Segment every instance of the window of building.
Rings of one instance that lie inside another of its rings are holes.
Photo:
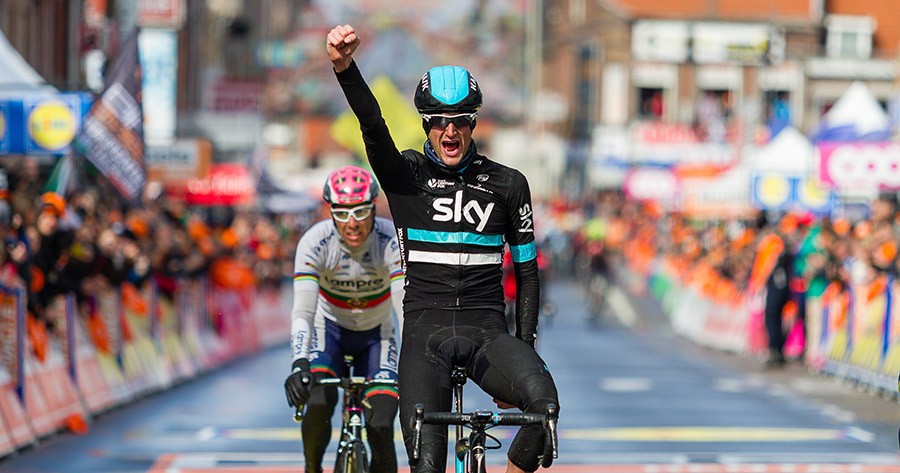
[[[638,102],[637,117],[642,120],[662,120],[664,112],[664,90],[661,88],[652,88],[638,87],[636,95]]]
[[[769,130],[770,136],[775,136],[782,130],[791,124],[793,120],[793,114],[791,108],[791,95],[789,91],[783,90],[766,90],[764,93],[764,101],[765,123]]]
[[[586,16],[586,4],[585,0],[569,0],[569,19],[573,25],[579,25],[584,24]]]
[[[835,58],[856,58],[865,59],[871,57],[872,49],[872,40],[876,25],[874,18],[868,16],[846,15],[829,15],[826,19],[825,24],[827,32],[826,43],[827,56]]]
[[[728,125],[732,116],[733,106],[732,100],[733,95],[731,90],[704,89],[699,91],[697,106],[696,122],[698,131],[702,139],[709,142],[722,143],[726,141]]]

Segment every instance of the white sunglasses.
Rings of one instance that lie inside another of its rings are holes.
[[[343,223],[347,223],[352,218],[358,221],[364,220],[372,214],[375,206],[374,204],[366,204],[350,208],[331,207],[331,216],[337,221]]]

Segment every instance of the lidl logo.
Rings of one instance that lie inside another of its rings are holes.
[[[0,109],[0,142],[2,142],[6,136],[6,122],[5,115],[3,109]]]
[[[28,136],[39,146],[47,150],[59,150],[69,145],[75,136],[78,125],[74,111],[66,104],[59,101],[51,100],[39,104],[34,107],[28,117],[27,124]]]
[[[760,181],[758,185],[758,193],[759,199],[766,207],[778,207],[786,204],[790,198],[790,182],[783,176],[765,176]]]

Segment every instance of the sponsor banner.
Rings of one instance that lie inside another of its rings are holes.
[[[175,30],[157,29],[144,29],[139,34],[139,53],[142,76],[142,97],[141,104],[143,108],[144,125],[143,131],[146,142],[169,143],[174,139],[176,127],[176,109],[178,54],[177,36]]]
[[[81,100],[77,95],[59,95],[48,98],[28,98],[23,101],[23,105],[26,127],[26,135],[24,145],[25,154],[60,153],[67,151],[82,123]]]
[[[237,81],[220,78],[209,87],[206,95],[205,108],[211,111],[229,113],[240,112],[259,113],[262,109],[262,102],[265,86],[264,82],[252,81]]]
[[[647,167],[633,169],[628,172],[623,184],[623,190],[628,198],[635,200],[647,200],[671,204],[677,199],[679,192],[679,181],[672,169]]]
[[[245,163],[219,163],[212,166],[210,174],[202,179],[189,179],[185,189],[173,189],[172,193],[184,192],[184,198],[187,203],[193,205],[204,205],[208,206],[219,205],[243,205],[251,203],[255,197],[255,187]]]
[[[7,104],[3,102],[0,102],[0,154],[4,154],[9,152],[9,144],[10,142],[8,130],[8,122],[9,122],[7,110]]]
[[[165,185],[185,185],[189,179],[199,179],[208,174],[212,159],[212,145],[207,139],[190,138],[192,139],[179,139],[168,145],[157,146],[148,145],[145,151],[145,161],[147,165],[148,180],[152,182],[159,182]]]
[[[776,173],[769,174],[756,174],[752,177],[751,188],[751,200],[754,206],[761,209],[783,211],[792,210],[799,211],[804,210],[821,215],[830,213],[837,202],[837,197],[835,193],[816,178],[808,177],[788,176]]]
[[[117,293],[113,296],[107,296],[99,297],[97,301],[97,312],[103,323],[103,327],[106,331],[105,336],[109,343],[109,353],[121,368],[122,358],[122,349],[124,342],[122,320],[123,318],[121,296]]]
[[[693,128],[687,125],[656,123],[636,123],[631,130],[631,147],[628,159],[632,162],[666,166],[689,165],[713,165],[724,166],[734,163],[738,156],[738,151],[735,145],[728,143],[712,143],[703,141]]]
[[[685,178],[681,180],[681,205],[684,212],[698,218],[750,217],[756,212],[750,204],[749,189],[749,172],[742,168],[736,168],[713,177],[705,178]]]
[[[21,398],[23,382],[24,316],[23,306],[20,306],[18,297],[23,295],[22,291],[16,292],[0,287],[0,338],[0,360],[12,379],[13,385]]]
[[[785,41],[782,33],[773,28],[768,23],[737,23],[699,22],[692,25],[692,59],[697,63],[708,63],[765,64],[769,62],[779,62],[784,56]]]
[[[136,200],[142,195],[146,180],[144,161],[143,117],[141,98],[141,69],[138,54],[138,36],[140,32],[136,30],[125,44],[109,70],[104,91],[85,117],[84,129],[77,142],[78,147],[85,156],[117,189],[127,199]]]
[[[185,5],[183,0],[138,0],[137,5],[138,9],[137,16],[137,23],[142,27],[153,27],[178,29],[183,26],[185,19]]]
[[[90,93],[81,92],[31,96],[23,98],[0,100],[0,154],[62,155],[70,151],[73,140],[83,128],[85,113],[90,107],[93,100]]]
[[[846,143],[824,142],[817,145],[819,153],[819,178],[825,183],[842,190],[846,189],[883,190],[900,190],[900,143],[886,142],[858,143]]]

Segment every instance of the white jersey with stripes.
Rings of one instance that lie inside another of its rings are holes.
[[[340,234],[331,219],[314,224],[300,239],[295,255],[293,284],[294,292],[291,337],[293,359],[308,358],[314,324],[323,325],[326,318],[346,330],[365,331],[386,324],[393,328],[392,308],[397,315],[398,322],[402,323],[402,303],[405,279],[394,227],[388,219],[376,217],[373,229],[365,243],[359,247],[351,249],[342,243]],[[382,334],[394,331],[382,328]]]

